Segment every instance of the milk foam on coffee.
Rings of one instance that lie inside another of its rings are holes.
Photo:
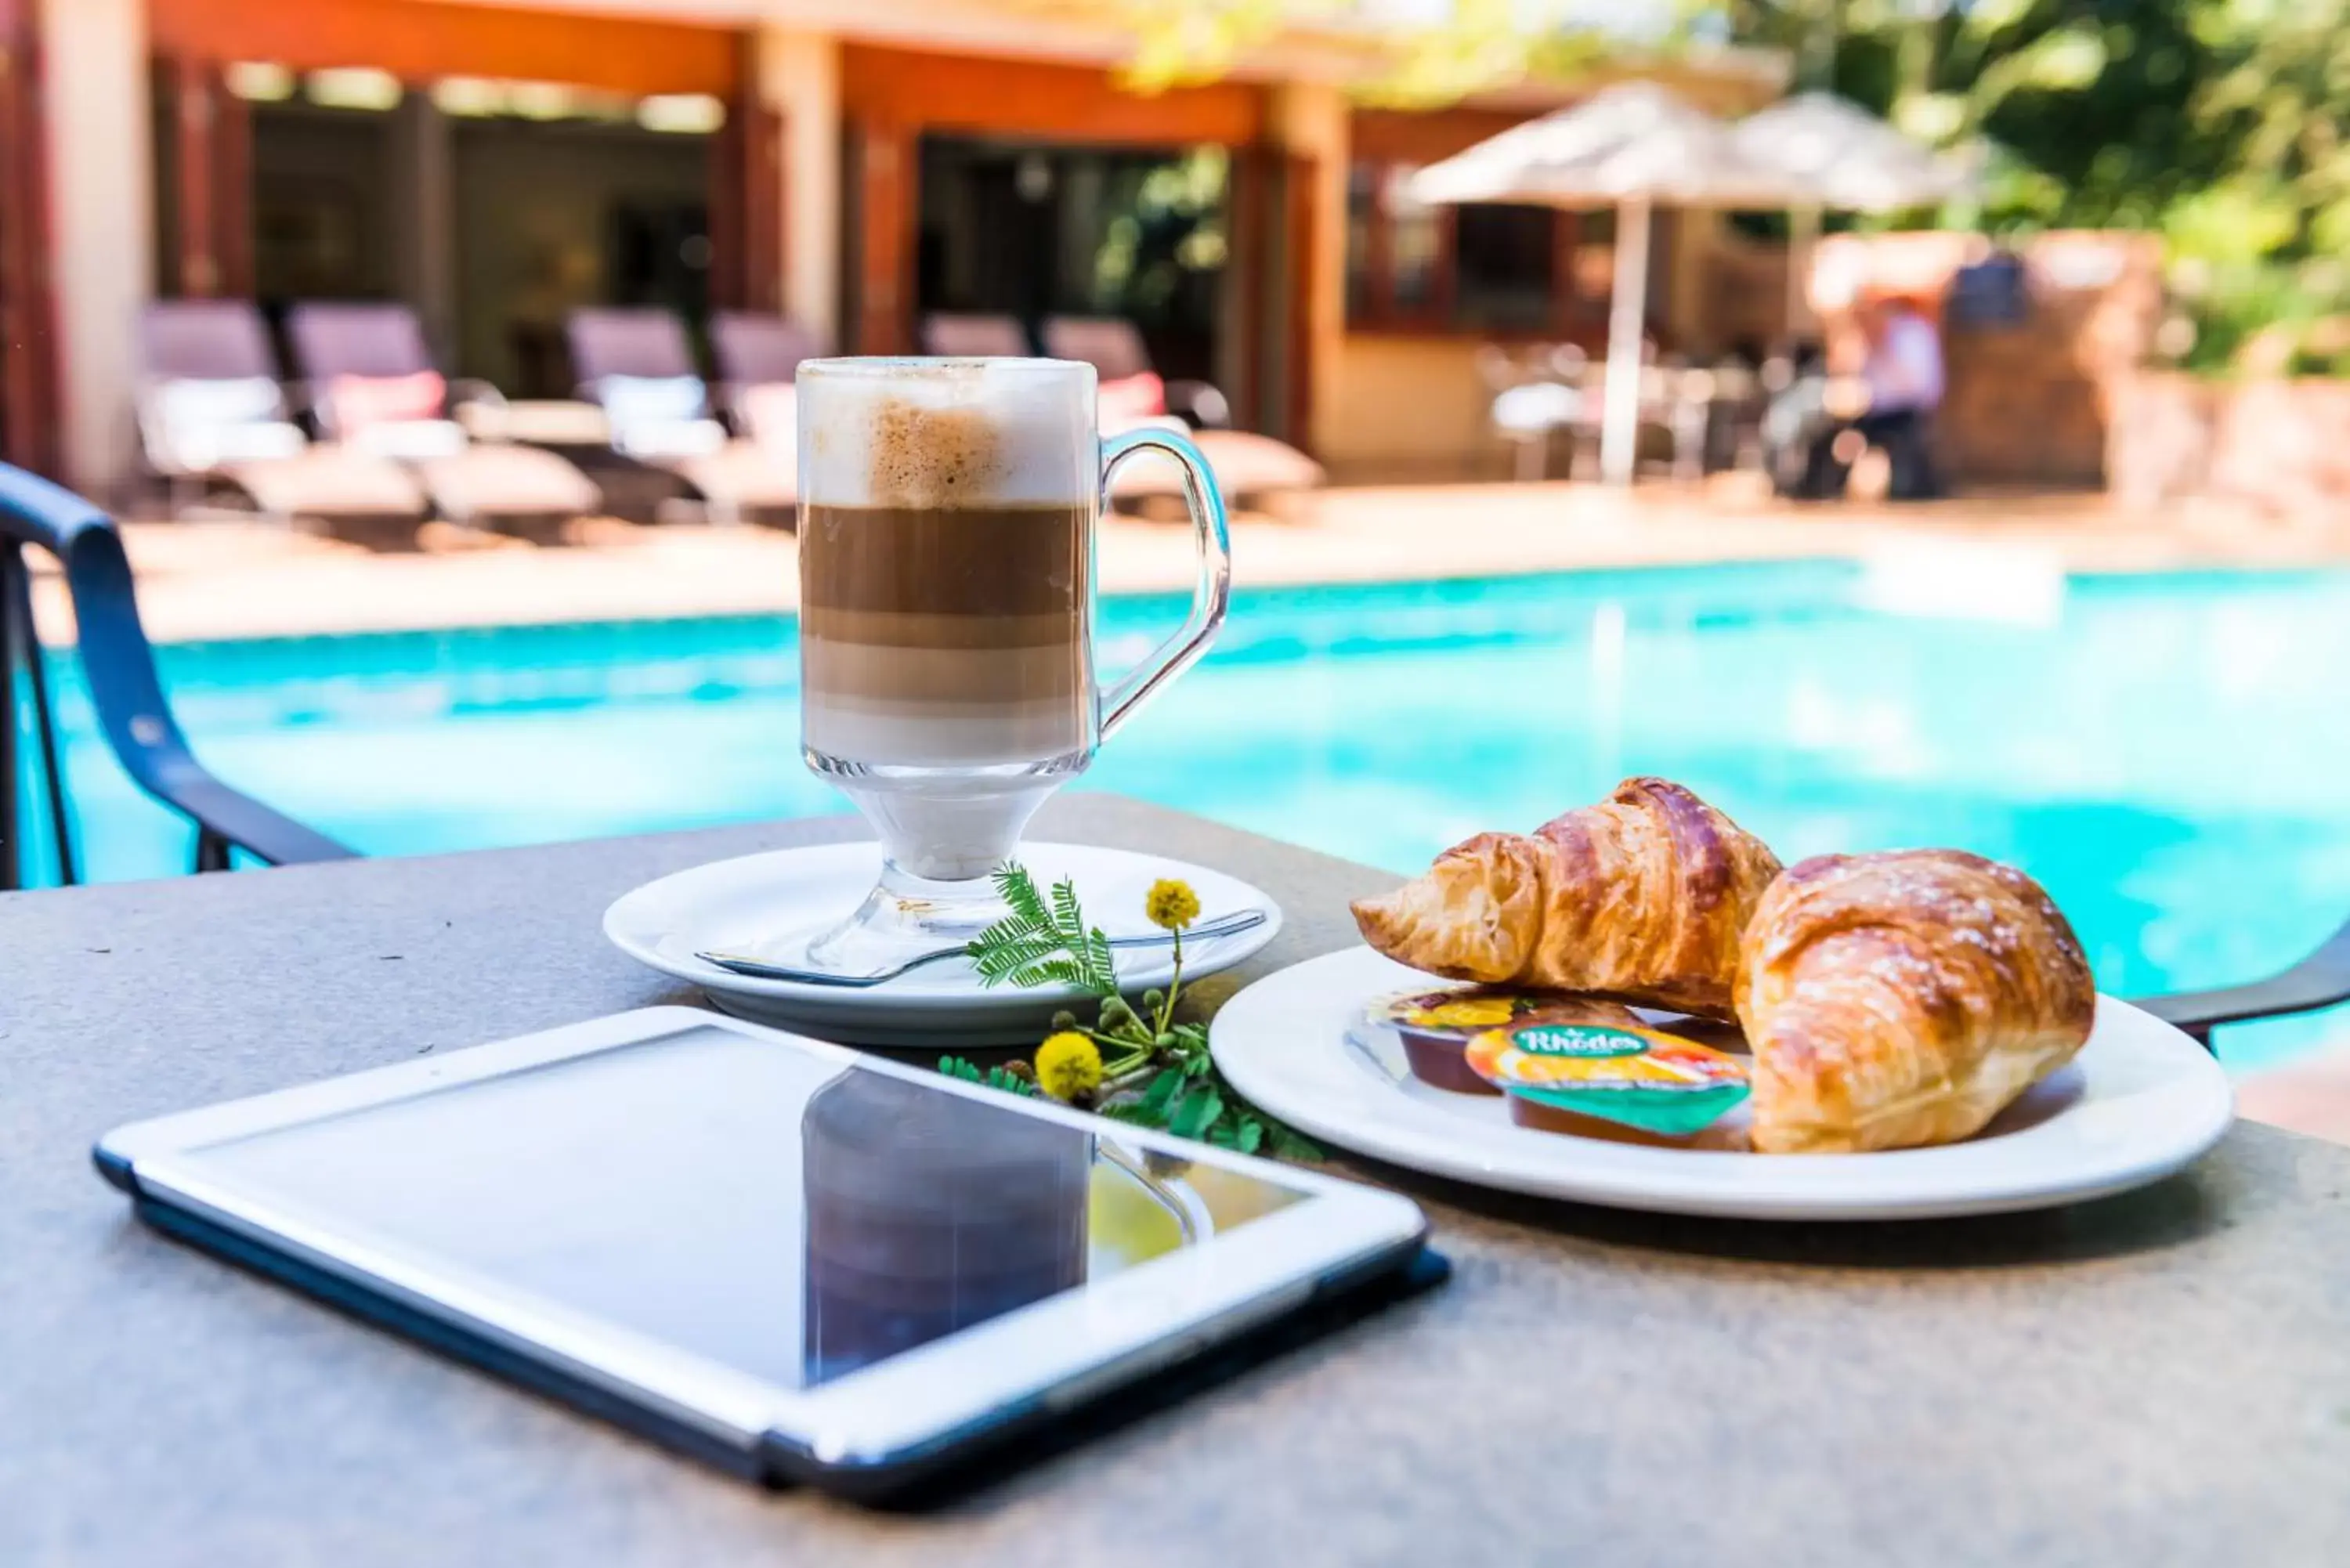
[[[825,378],[813,405],[803,387],[801,558],[804,744],[833,760],[873,767],[972,768],[1052,762],[1087,751],[1096,722],[1086,643],[1097,445],[1089,383],[1078,396],[1069,375],[965,362]]]
[[[814,504],[835,506],[912,508],[1088,503],[1098,485],[1092,388],[1073,398],[1068,377],[1037,374],[1035,361],[949,361],[891,364],[887,372],[827,377],[813,410],[803,405],[799,478],[802,496]]]

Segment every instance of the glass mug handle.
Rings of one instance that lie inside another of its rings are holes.
[[[1100,508],[1106,514],[1110,508],[1109,486],[1119,466],[1143,452],[1159,452],[1173,458],[1183,469],[1185,499],[1195,530],[1199,549],[1199,576],[1190,616],[1175,633],[1103,694],[1100,731],[1104,738],[1112,733],[1157,690],[1199,659],[1226,617],[1230,593],[1231,567],[1228,524],[1222,498],[1207,461],[1189,437],[1163,427],[1148,426],[1114,435],[1104,441]]]

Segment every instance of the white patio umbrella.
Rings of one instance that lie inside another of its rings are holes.
[[[1791,186],[1788,320],[1797,326],[1809,317],[1804,291],[1810,253],[1817,239],[1823,210],[1881,213],[1939,203],[1970,191],[1973,178],[1860,106],[1832,93],[1809,90],[1737,121],[1731,130],[1738,151],[1747,162],[1782,177]]]
[[[1431,203],[1516,202],[1585,209],[1612,206],[1617,213],[1601,450],[1602,475],[1608,483],[1628,483],[1634,472],[1652,208],[1657,204],[1770,209],[1790,204],[1790,184],[1784,177],[1748,161],[1725,124],[1653,82],[1630,82],[1606,88],[1575,105],[1512,129],[1418,173],[1410,186],[1414,197]]]

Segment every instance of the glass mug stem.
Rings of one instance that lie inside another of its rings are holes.
[[[792,961],[844,973],[872,972],[920,952],[964,943],[1004,914],[990,874],[1014,858],[1028,820],[1056,788],[1087,768],[1100,741],[1203,654],[1227,612],[1230,585],[1228,520],[1211,469],[1183,433],[1153,426],[1099,439],[1091,367],[1056,360],[816,360],[800,368],[803,754],[809,767],[844,793],[876,831],[885,857],[879,883],[845,922],[793,945]],[[1095,682],[1093,539],[1117,468],[1147,451],[1179,463],[1200,552],[1194,601],[1182,626],[1106,691]],[[967,471],[951,466],[975,451],[988,459]]]

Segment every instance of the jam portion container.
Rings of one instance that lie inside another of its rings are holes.
[[[1476,1035],[1464,1051],[1464,1064],[1510,1097],[1513,1120],[1523,1126],[1589,1134],[1593,1121],[1635,1135],[1635,1141],[1683,1142],[1701,1133],[1750,1097],[1751,1086],[1747,1062],[1679,1035],[1643,1027],[1535,1018],[1520,1019]]]
[[[1502,1026],[1540,1020],[1629,1027],[1638,1023],[1634,1013],[1616,1003],[1496,987],[1467,986],[1403,993],[1373,1002],[1367,1010],[1365,1021],[1373,1031],[1393,1034],[1399,1042],[1411,1075],[1432,1087],[1466,1095],[1494,1096],[1503,1092],[1466,1062],[1468,1044],[1480,1034]]]

